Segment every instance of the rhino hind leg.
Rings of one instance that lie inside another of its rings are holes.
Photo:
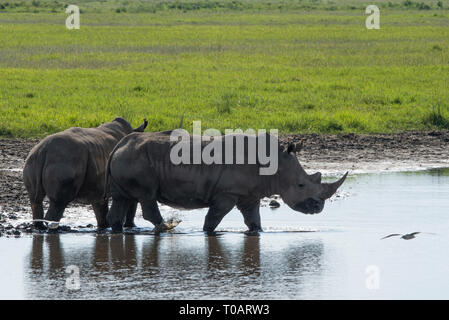
[[[75,199],[79,191],[79,189],[82,183],[83,176],[74,171],[71,166],[54,165],[48,166],[43,174],[43,184],[50,202],[49,208],[45,216],[45,220],[54,221],[59,222],[63,215],[65,209],[69,203]]]
[[[107,222],[108,206],[108,202],[106,201],[100,201],[102,202],[93,203],[92,206],[93,209],[96,217],[97,223],[97,230],[101,231],[105,229],[109,226]]]
[[[53,200],[50,199],[50,203],[49,208],[45,216],[45,220],[59,222],[61,219],[63,215],[65,209],[68,203],[66,202],[57,202]]]
[[[39,202],[31,201],[32,214],[33,220],[42,220],[44,217],[44,211],[43,207],[42,200]],[[47,229],[42,221],[35,221],[33,224],[36,229],[42,230]]]
[[[136,214],[137,206],[137,202],[134,202],[129,209],[126,214],[126,217],[124,227],[127,228],[132,228],[136,227],[134,220]]]
[[[45,192],[42,187],[41,183],[36,181],[37,180],[36,175],[30,175],[30,168],[28,164],[26,164],[24,170],[24,178],[23,176],[25,186],[28,193],[32,212],[32,216],[33,220],[42,220],[44,217],[43,200],[45,196]],[[47,229],[42,221],[34,221],[33,224],[34,228],[41,230]]]
[[[109,225],[112,229],[112,232],[117,233],[123,232],[123,227],[125,220],[126,215],[130,208],[134,203],[136,201],[132,200],[123,198],[113,198],[112,204],[110,209],[107,215],[107,221]]]

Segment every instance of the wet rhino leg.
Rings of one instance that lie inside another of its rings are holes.
[[[113,198],[112,205],[107,215],[107,221],[112,229],[112,231],[117,233],[123,231],[123,223],[124,225],[126,215],[130,208],[134,203],[136,201],[132,200],[123,198]]]
[[[32,211],[33,220],[39,219],[43,219],[44,217],[44,212],[42,203],[42,199],[40,202],[37,202],[31,201],[31,205]],[[45,226],[42,221],[38,221],[40,222],[34,222],[34,227],[41,230],[46,229]]]
[[[42,190],[34,190],[34,188],[27,185],[27,189],[31,189],[29,191],[29,196],[32,212],[32,216],[33,220],[37,220],[42,219],[44,218],[43,201],[45,194]],[[33,224],[36,229],[40,229],[42,230],[47,229],[42,221],[37,221],[33,223]]]
[[[82,179],[83,177],[80,175],[69,166],[57,166],[53,165],[46,168],[43,181],[44,185],[46,185],[46,192],[50,201],[50,205],[45,217],[46,220],[59,222],[63,215],[65,209],[68,204],[75,199],[81,185]]]
[[[237,203],[237,207],[241,212],[244,218],[244,222],[248,228],[247,235],[256,235],[260,232],[263,232],[261,225],[260,212],[260,200],[255,200],[251,201],[244,199],[246,200],[241,200]]]
[[[136,213],[137,206],[137,202],[134,202],[131,206],[126,214],[126,218],[124,226],[126,228],[132,228],[137,226],[134,224],[134,220]]]
[[[102,230],[107,228],[108,226],[107,220],[108,206],[108,202],[106,201],[99,201],[101,202],[92,203],[92,206],[96,217],[97,223],[97,230]]]
[[[224,194],[218,196],[214,198],[206,216],[205,221],[203,227],[203,231],[209,233],[213,233],[215,229],[222,220],[227,213],[229,213],[235,205],[237,201],[237,197],[230,195]]]
[[[142,208],[143,217],[144,219],[149,221],[155,226],[154,231],[155,233],[159,233],[164,231],[167,229],[165,225],[162,217],[160,213],[156,199],[157,198],[149,198],[141,200],[140,199],[140,203]]]
[[[55,201],[50,199],[50,203],[49,208],[45,216],[45,220],[54,221],[55,221],[59,222],[61,219],[63,215],[65,209],[68,203],[69,202],[63,202]]]

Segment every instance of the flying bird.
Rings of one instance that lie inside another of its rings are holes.
[[[412,232],[414,233],[402,234],[391,234],[386,236],[380,239],[382,240],[391,237],[397,236],[401,236],[402,239],[406,240],[410,240],[415,238],[417,234],[424,233],[426,232]],[[429,234],[434,234],[432,233],[426,233]]]

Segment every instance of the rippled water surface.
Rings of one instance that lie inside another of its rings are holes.
[[[259,237],[245,236],[242,216],[234,210],[220,224],[217,237],[207,237],[201,231],[205,210],[181,212],[164,207],[164,215],[175,215],[184,221],[173,232],[157,237],[149,233],[151,225],[139,217],[136,224],[142,228],[137,234],[114,235],[93,233],[32,235],[19,238],[0,238],[0,298],[50,299],[108,298],[119,299],[226,298],[297,299],[396,299],[400,298],[449,299],[449,170],[435,169],[421,172],[359,175],[348,178],[342,188],[341,196],[328,203],[321,214],[313,216],[296,213],[283,204],[279,209],[261,208],[264,231]],[[383,236],[394,233],[409,233],[415,231],[424,232],[409,240],[393,237],[381,240]],[[75,279],[79,269],[79,289]],[[93,220],[93,212],[86,213]]]

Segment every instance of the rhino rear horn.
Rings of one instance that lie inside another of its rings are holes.
[[[311,175],[309,175],[309,179],[315,183],[321,183],[321,173],[319,172],[316,173]]]
[[[147,119],[144,119],[144,122],[137,128],[132,131],[137,132],[144,132],[145,128],[147,127],[148,123]]]
[[[343,183],[345,180],[348,174],[348,172],[346,172],[344,176],[342,178],[335,182],[331,183],[324,183],[322,184],[323,188],[323,192],[322,192],[321,196],[323,199],[327,199],[331,197]]]

